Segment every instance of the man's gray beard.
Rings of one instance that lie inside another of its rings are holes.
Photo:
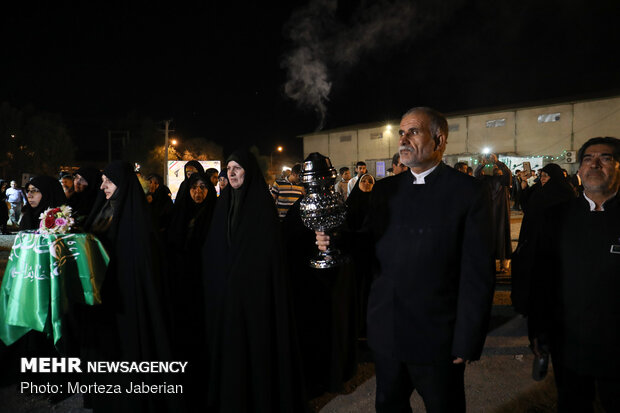
[[[408,145],[400,145],[399,148],[400,161],[405,165],[410,168],[412,168],[418,166],[416,162],[412,159],[408,161],[405,161],[400,153],[401,150],[407,150],[411,152],[409,153],[413,153],[413,147]]]

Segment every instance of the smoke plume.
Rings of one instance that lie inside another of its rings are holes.
[[[287,72],[287,80],[284,86],[284,92],[291,99],[295,101],[300,108],[314,110],[319,120],[317,131],[324,126],[332,83],[332,73],[344,74],[355,66],[363,55],[395,46],[412,37],[416,21],[416,12],[413,2],[406,0],[381,0],[367,3],[362,1],[359,6],[346,21],[337,17],[338,5],[337,0],[311,0],[308,5],[295,11],[285,26],[285,33],[292,43],[292,50],[283,57],[281,65]]]

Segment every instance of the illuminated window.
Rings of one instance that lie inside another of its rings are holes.
[[[384,177],[385,175],[385,161],[377,161],[376,164],[376,174],[374,174],[378,177]]]
[[[382,139],[383,135],[381,132],[377,132],[379,133],[372,133],[370,134],[370,138],[371,140],[378,139]]]

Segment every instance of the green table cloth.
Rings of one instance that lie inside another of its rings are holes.
[[[22,231],[16,237],[8,261],[0,290],[0,339],[9,346],[31,330],[47,333],[57,345],[62,335],[62,320],[75,302],[92,305],[101,304],[100,290],[109,260],[109,256],[98,239],[91,234],[80,233],[70,234],[38,234],[33,231]]]

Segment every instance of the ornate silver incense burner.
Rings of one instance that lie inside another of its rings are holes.
[[[301,180],[306,190],[306,194],[300,203],[300,213],[304,225],[312,230],[330,233],[344,223],[346,218],[346,205],[341,195],[335,191],[334,187],[337,171],[333,167],[329,158],[317,152],[313,152],[305,159],[301,176]],[[340,264],[347,259],[339,251],[331,246],[325,251],[319,251],[317,256],[311,259],[309,263],[311,267],[320,269],[331,268]]]

